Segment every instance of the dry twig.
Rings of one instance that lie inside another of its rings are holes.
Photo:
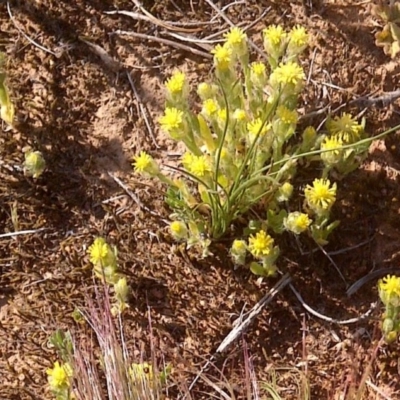
[[[110,33],[110,35],[119,35],[124,36],[122,35],[134,37],[141,39],[154,41],[170,46],[184,50],[203,57],[208,59],[212,59],[212,55],[206,52],[196,49],[192,47],[181,44],[170,40],[149,35],[128,31],[117,30],[117,31]]]
[[[138,110],[142,115],[145,122],[146,127],[152,139],[153,143],[157,149],[159,149],[159,145],[158,145],[154,135],[154,133],[149,120],[148,116],[148,112],[141,99],[138,92],[137,91],[130,73],[126,70],[126,74],[133,92],[135,96],[137,103]]]

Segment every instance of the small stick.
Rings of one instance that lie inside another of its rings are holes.
[[[217,354],[223,352],[242,334],[247,330],[249,326],[262,311],[266,305],[270,303],[278,293],[288,285],[291,281],[289,274],[285,274],[271,290],[257,303],[247,315],[249,315],[242,321],[233,323],[234,327],[221,343],[215,352],[204,365],[191,383],[188,389],[188,393],[189,393],[208,366],[216,359]],[[182,398],[185,399],[187,395]]]
[[[116,10],[114,11],[108,11],[104,12],[104,14],[113,15],[125,15],[130,17],[134,19],[141,20],[149,22],[151,21],[151,19],[145,15],[134,12],[122,10]],[[163,21],[169,25],[178,26],[206,26],[215,24],[217,24],[212,22],[194,21],[186,22],[174,21]]]
[[[18,31],[32,44],[38,48],[46,52],[55,56],[57,56],[58,55],[54,52],[42,46],[36,42],[32,39],[19,28],[16,23],[15,19],[12,14],[11,11],[9,2],[7,2],[7,10],[10,18],[13,24]]]
[[[358,317],[353,318],[346,320],[337,320],[319,313],[313,309],[307,304],[304,301],[302,297],[298,291],[294,288],[292,284],[288,284],[290,288],[295,295],[298,300],[305,309],[311,314],[318,318],[330,323],[335,323],[341,325],[347,325],[357,323],[369,317],[373,311],[377,308],[379,302],[372,303],[370,309],[365,313]]]
[[[177,26],[172,26],[162,21],[155,17],[142,6],[138,0],[132,0],[132,1],[141,12],[147,17],[149,21],[163,28],[171,31],[191,33],[197,32],[202,29],[200,28],[194,28],[190,29],[175,27]]]
[[[120,179],[109,172],[108,173],[108,174],[121,188],[125,190],[125,191],[138,206],[143,210],[153,216],[160,218],[160,215],[156,213],[144,205],[140,200]],[[166,220],[161,218],[161,221],[169,225],[169,221]]]
[[[170,40],[157,37],[149,35],[128,31],[117,30],[117,31],[110,33],[110,35],[122,35],[135,37],[141,39],[154,41],[170,46],[181,49],[206,58],[211,59],[212,55],[206,52],[196,49],[192,47],[181,44]]]
[[[38,228],[40,229],[32,230],[27,230],[12,232],[0,234],[0,239],[16,236],[31,234],[32,234],[43,231],[49,229],[47,228]]]
[[[376,103],[380,103],[384,106],[391,103],[399,98],[400,98],[400,90],[395,90],[397,91],[388,92],[381,96],[373,98],[368,96],[360,97],[349,102],[349,105],[358,104],[362,107],[369,107],[376,104]]]
[[[147,114],[147,110],[144,105],[137,91],[130,73],[126,70],[126,74],[137,101],[137,107],[143,117],[148,131],[156,148],[159,149],[159,145],[158,145],[156,140],[150,123]]]

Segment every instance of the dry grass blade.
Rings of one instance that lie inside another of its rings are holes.
[[[257,303],[243,320],[244,321],[239,322],[223,341],[215,352],[220,353],[225,351],[235,340],[247,330],[250,325],[258,315],[262,312],[266,305],[270,303],[278,293],[284,289],[291,281],[291,277],[286,273],[273,288]]]
[[[198,55],[208,59],[212,59],[212,55],[203,51],[166,39],[161,38],[149,35],[128,31],[117,30],[117,31],[110,33],[110,35],[115,35],[128,36],[135,37],[141,39],[153,41],[187,51],[196,55]]]

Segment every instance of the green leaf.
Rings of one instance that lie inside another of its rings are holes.
[[[265,274],[265,273],[264,269],[262,265],[256,262],[252,262],[250,265],[250,271],[254,274],[258,276],[264,276]]]

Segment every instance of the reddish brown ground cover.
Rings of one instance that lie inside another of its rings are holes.
[[[205,1],[145,1],[142,6],[170,27],[105,12],[121,10],[138,11],[128,0],[85,0],[67,1],[41,0],[12,2],[0,5],[0,49],[8,55],[9,83],[17,111],[16,128],[0,133],[0,233],[45,227],[38,233],[0,239],[0,399],[51,399],[46,388],[46,371],[57,358],[47,339],[56,328],[77,329],[70,313],[82,303],[94,284],[86,250],[95,236],[101,235],[118,247],[120,264],[132,289],[130,308],[124,316],[127,344],[132,350],[149,352],[149,309],[157,355],[173,365],[175,379],[191,379],[220,344],[243,309],[247,312],[276,281],[272,279],[261,283],[246,270],[232,268],[224,244],[215,249],[216,256],[203,261],[175,249],[163,220],[169,216],[158,184],[140,180],[132,174],[131,157],[140,150],[147,150],[158,160],[171,160],[177,147],[159,131],[156,121],[164,106],[162,83],[176,67],[184,70],[194,85],[209,74],[210,59],[157,41],[112,34],[119,29],[164,38],[204,51],[199,46],[177,39],[172,33],[184,35],[173,22],[186,22],[191,35],[201,39],[229,27]],[[302,61],[310,80],[302,100],[303,114],[327,107],[327,112],[362,96],[378,95],[396,89],[400,71],[398,60],[390,60],[374,43],[374,34],[378,28],[366,1],[247,1],[228,7],[224,12],[234,23],[245,27],[265,13],[248,31],[249,36],[260,46],[260,32],[267,24],[305,25],[313,40]],[[306,371],[313,399],[334,399],[345,392],[346,383],[358,381],[365,370],[377,342],[379,311],[366,321],[347,326],[327,323],[308,314],[287,287],[253,324],[245,337],[259,380],[268,379],[272,367],[295,367]],[[342,222],[326,247],[349,286],[374,268],[398,267],[400,246],[399,187],[400,150],[397,133],[372,145],[368,161],[357,171],[340,182],[335,214]],[[346,285],[323,252],[311,252],[311,244],[303,243],[303,255],[294,238],[287,237],[280,242],[283,254],[279,261],[281,269],[290,273],[305,302],[322,314],[338,319],[354,318],[366,311],[377,298],[376,281],[368,282],[351,297],[346,296]],[[399,399],[398,364],[398,343],[379,349],[369,374],[372,383]],[[371,135],[400,123],[398,101],[361,109],[360,103],[346,106],[342,110],[364,115]],[[240,342],[216,363],[235,387],[242,380],[243,355]],[[24,177],[20,168],[27,145],[43,152],[48,167],[38,181]],[[283,399],[295,398],[295,380],[291,372],[277,372]],[[129,72],[152,125],[154,138],[148,131],[127,74]],[[109,174],[119,177],[155,215],[138,206]],[[307,123],[319,124],[326,115],[320,114]],[[114,62],[89,44],[99,45]],[[201,385],[194,392],[195,398],[210,398],[200,394]],[[28,41],[27,36],[44,48],[39,48]],[[228,1],[219,1],[219,8],[229,5]],[[366,243],[349,251],[343,250],[361,243]],[[212,367],[206,374],[216,374]]]

